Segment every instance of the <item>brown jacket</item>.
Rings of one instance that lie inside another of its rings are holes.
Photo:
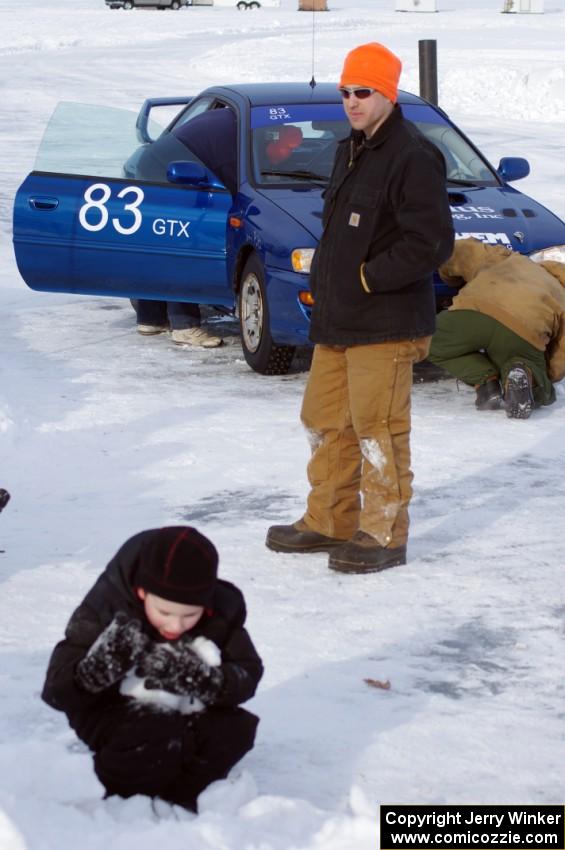
[[[565,263],[547,261],[538,264],[525,256],[498,245],[487,245],[473,238],[457,240],[452,256],[439,270],[441,278],[450,285],[466,284],[454,298],[450,310],[472,310],[492,317],[534,346],[538,350],[545,351],[549,378],[555,382],[565,377]]]

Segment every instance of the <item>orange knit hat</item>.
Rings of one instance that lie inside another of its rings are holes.
[[[358,47],[349,52],[346,56],[340,80],[339,87],[356,85],[374,88],[394,103],[397,101],[398,85],[402,64],[399,58],[384,46],[376,42],[372,42]]]

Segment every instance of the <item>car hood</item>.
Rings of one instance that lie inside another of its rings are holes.
[[[315,240],[319,240],[322,232],[322,208],[323,204],[321,187],[304,186],[293,189],[258,189],[258,194],[262,195],[289,215],[308,231]]]
[[[503,244],[522,253],[528,253],[552,245],[565,244],[565,223],[543,206],[528,196],[510,187],[456,187],[449,185],[448,191],[455,230],[460,237],[472,236],[490,244]],[[322,188],[305,187],[293,189],[259,189],[259,193],[283,210],[305,228],[318,241],[322,231]]]
[[[462,237],[472,236],[490,244],[503,244],[522,253],[528,253],[551,245],[564,244],[565,236],[565,223],[536,201],[510,187],[481,187],[473,188],[448,186],[448,190],[454,225],[457,234]]]

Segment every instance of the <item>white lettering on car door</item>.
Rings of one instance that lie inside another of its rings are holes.
[[[86,189],[83,196],[85,201],[79,211],[79,222],[84,229],[91,232],[101,231],[108,223],[109,215],[106,205],[111,196],[111,188],[105,183],[95,183]],[[132,235],[142,226],[142,215],[139,208],[144,200],[144,192],[138,186],[126,186],[118,192],[117,197],[123,199],[132,193],[136,199],[130,203],[124,204],[124,212],[133,214],[133,223],[128,226],[122,224],[117,217],[112,218],[112,224],[115,230],[122,235]],[[95,216],[98,220],[92,222],[88,217],[90,210],[97,210]],[[99,198],[92,197],[97,192],[102,192]]]
[[[79,215],[79,221],[82,227],[88,231],[95,232],[103,229],[106,225],[108,221],[109,215],[105,205],[111,195],[110,187],[106,184],[98,183],[88,187],[84,194],[84,199],[86,203],[80,208]],[[87,216],[88,210],[97,210],[99,220],[93,223],[88,221]],[[94,193],[99,191],[102,192],[101,198],[96,199],[92,197]]]
[[[108,224],[110,219],[107,204],[111,197],[112,193],[111,187],[103,183],[96,183],[89,186],[84,193],[84,202],[79,211],[79,222],[84,229],[91,232],[97,232],[103,230]],[[133,194],[134,200],[128,203],[124,203],[123,214],[133,215],[133,221],[129,224],[123,224],[119,217],[112,217],[111,222],[113,227],[119,234],[128,236],[137,232],[142,225],[143,219],[141,205],[145,197],[143,190],[137,186],[126,186],[117,193],[117,197],[122,201]],[[152,232],[159,236],[183,237],[190,238],[189,229],[191,222],[174,219],[156,218],[152,224]]]
[[[117,232],[123,235],[130,235],[134,233],[141,227],[142,221],[142,216],[139,207],[144,199],[144,193],[138,186],[130,186],[123,189],[119,192],[117,197],[121,199],[130,194],[136,195],[136,200],[130,203],[124,205],[124,211],[131,212],[134,217],[133,223],[128,227],[123,226],[118,218],[113,218],[112,223]]]
[[[174,236],[178,237],[183,236],[190,238],[188,231],[191,221],[182,221],[174,219],[168,219],[158,218],[153,221],[152,229],[155,234],[160,236],[165,235]]]

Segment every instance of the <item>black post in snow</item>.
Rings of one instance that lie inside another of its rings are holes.
[[[420,96],[433,104],[438,105],[437,59],[437,44],[436,40],[421,40],[418,42],[419,48],[419,66]]]

